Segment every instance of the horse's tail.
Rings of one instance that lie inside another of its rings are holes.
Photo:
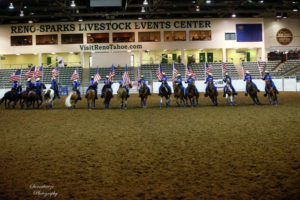
[[[73,92],[70,92],[70,93],[67,97],[65,101],[65,104],[67,108],[70,108],[72,106],[71,101],[71,99]]]

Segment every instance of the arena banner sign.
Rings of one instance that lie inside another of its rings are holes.
[[[59,24],[48,24],[26,25],[14,25],[10,27],[11,31],[11,34],[28,33],[33,33],[37,32],[41,33],[58,32],[76,32],[95,31],[99,31],[122,30],[146,30],[153,29],[151,30],[172,29],[200,29],[211,28],[211,21],[191,20],[178,20],[176,21],[150,21],[128,22],[103,22],[81,23]]]
[[[117,44],[101,45],[96,44],[92,45],[86,45],[82,44],[84,45],[79,45],[81,51],[96,51],[114,50],[129,50],[142,49],[142,45],[121,45]]]

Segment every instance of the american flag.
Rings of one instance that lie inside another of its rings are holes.
[[[73,81],[79,78],[78,69],[75,69],[72,75],[71,80],[72,81]]]
[[[39,78],[43,77],[43,66],[39,66],[41,67],[37,67],[33,75],[34,78]]]
[[[12,73],[12,75],[11,75],[9,80],[10,82],[19,81],[21,77],[21,69],[16,70],[18,71]]]
[[[212,67],[212,65],[211,65],[206,62],[205,63],[205,72],[207,76],[210,72]]]
[[[259,61],[257,62],[258,66],[259,69],[261,74],[264,72],[264,69]]]
[[[242,67],[244,77],[245,75],[247,70],[245,68],[243,60],[241,63]]]
[[[191,68],[190,68],[188,64],[187,63],[186,70],[186,77],[188,77],[190,73],[192,76],[192,78],[196,79],[194,78],[196,78],[195,74]]]
[[[109,74],[109,81],[111,81],[111,80],[115,75],[115,67],[116,66],[112,65],[111,70]]]
[[[26,72],[25,73],[25,79],[27,80],[29,78],[33,77],[35,71],[35,67],[31,67],[31,69],[30,69]]]
[[[137,68],[137,81],[139,81],[141,77],[139,76],[141,76],[139,66]]]
[[[226,64],[224,63],[222,63],[222,68],[223,74],[226,72],[227,68]]]
[[[157,70],[156,74],[156,78],[157,76],[158,80],[161,80],[162,78],[162,72],[163,72],[162,68],[161,63],[160,63]]]
[[[98,67],[94,75],[94,83],[95,83],[101,80],[101,77],[99,73],[99,69]]]
[[[131,82],[128,70],[127,65],[126,63],[125,70],[125,71],[123,75],[123,81],[122,86],[125,86],[131,84]]]
[[[59,76],[59,66],[55,67],[52,71],[52,79],[53,79]]]
[[[173,62],[172,66],[173,70],[172,75],[173,73],[172,80],[175,80],[178,73],[178,71],[175,67],[175,65]]]

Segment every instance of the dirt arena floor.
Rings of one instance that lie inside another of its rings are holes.
[[[249,98],[244,97],[241,92],[238,96],[238,106],[233,107],[224,104],[224,98],[220,97],[220,106],[214,108],[208,99],[201,94],[199,108],[176,108],[173,100],[171,108],[159,109],[159,98],[155,94],[150,97],[147,109],[139,108],[139,101],[136,95],[131,96],[128,110],[120,110],[116,96],[112,101],[112,108],[106,111],[98,99],[96,110],[88,111],[85,100],[79,103],[77,110],[66,110],[63,99],[54,103],[54,110],[25,110],[15,109],[5,110],[2,104],[0,108],[0,200],[33,199],[116,200],[153,200],[157,199],[188,200],[214,199],[245,200],[249,199],[274,200],[281,199],[300,200],[300,93],[286,93],[280,92],[279,106],[267,105],[267,99],[260,94],[261,102],[266,105],[253,106]]]

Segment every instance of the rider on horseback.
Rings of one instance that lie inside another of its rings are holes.
[[[18,96],[19,96],[18,86],[18,82],[16,81],[14,81],[12,85],[11,91],[13,95]]]
[[[181,88],[184,93],[185,93],[185,88],[183,86],[182,81],[181,74],[177,74],[177,78],[176,78],[175,82],[178,86],[179,87]]]
[[[31,81],[31,78],[28,78],[27,80],[27,84],[26,84],[27,86],[26,90],[29,91],[32,89],[33,89],[34,85]]]
[[[260,92],[260,90],[259,90],[254,82],[252,82],[252,77],[249,72],[250,71],[246,71],[246,74],[244,78],[244,81],[250,80],[250,81],[255,88],[256,88],[257,92]],[[248,94],[248,90],[247,85],[246,83],[246,87],[245,96],[249,95]]]
[[[188,74],[188,78],[186,82],[188,84],[189,84],[193,82],[195,82],[195,80],[196,79],[192,78],[192,74]],[[195,94],[198,94],[198,91],[196,87],[194,87],[194,90]],[[185,95],[187,92],[187,87],[185,90]]]
[[[274,83],[270,74],[269,75],[269,71],[265,71],[265,75],[263,79],[264,80],[265,80],[269,79],[271,83],[273,88],[274,88],[276,93],[279,94],[279,93]],[[266,98],[267,94],[267,83],[265,86],[265,93],[264,95]]]
[[[107,75],[104,81],[104,85],[101,91],[101,98],[104,98],[104,94],[103,93],[105,88],[111,88],[112,91],[111,85],[113,84],[112,80],[111,82],[108,75]]]
[[[35,89],[36,89],[38,94],[39,94],[41,100],[42,98],[42,91],[41,87],[40,78],[37,78],[35,84]]]
[[[81,100],[81,94],[79,90],[78,89],[78,88],[80,84],[79,84],[77,79],[72,82],[73,90],[76,91],[76,92],[78,96],[78,100]]]
[[[204,96],[207,97],[208,95],[207,91],[208,89],[208,84],[209,82],[212,83],[213,88],[215,91],[217,95],[217,89],[214,84],[212,73],[209,73],[207,79],[206,77],[206,81],[203,83],[207,84],[205,91],[205,92]]]
[[[97,92],[97,88],[98,84],[97,82],[94,82],[94,76],[91,76],[91,79],[89,83],[90,83],[90,86],[87,88],[86,93],[89,89],[90,88],[94,89],[95,93],[95,99],[98,99],[97,94],[98,96]]]
[[[147,87],[148,95],[151,95],[150,90],[150,89],[146,83],[146,79],[145,81],[143,74],[142,76],[141,74],[140,79],[138,82],[140,86],[139,88],[139,92],[140,94],[141,87],[141,83],[144,82],[146,89]]]
[[[162,78],[162,79],[158,81],[160,82],[164,82],[168,90],[168,95],[171,95],[171,89],[167,82],[167,78],[165,72],[162,72],[163,77]],[[159,92],[162,86],[162,83],[159,88]]]
[[[228,80],[229,82],[229,83],[233,93],[233,95],[237,95],[237,94],[234,87],[233,87],[231,78],[227,72],[225,74],[226,77],[223,79],[223,82],[227,83]],[[223,97],[225,97],[225,93],[226,89],[227,86],[225,85],[223,90],[224,94],[223,92]]]
[[[58,99],[60,99],[59,90],[58,89],[58,85],[56,81],[56,79],[57,78],[53,77],[51,83],[51,87],[49,88],[53,89]]]
[[[126,94],[128,99],[130,97],[129,92],[128,85],[124,85],[123,87],[123,79],[121,79],[119,83],[120,84],[119,88],[125,88],[126,90]]]

